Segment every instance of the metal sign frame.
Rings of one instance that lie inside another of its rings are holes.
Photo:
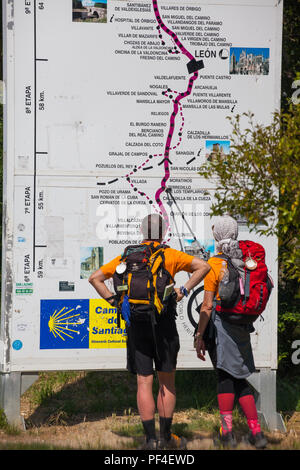
[[[3,406],[12,420],[19,419],[18,406],[12,405],[12,395],[19,396],[37,376],[37,367],[25,366],[12,364],[11,358],[12,346],[12,320],[14,313],[13,301],[14,285],[14,250],[15,170],[15,106],[16,102],[15,89],[15,82],[18,78],[15,74],[15,13],[16,1],[8,0],[3,3],[3,24],[4,78],[6,93],[6,103],[4,107],[4,147],[3,170],[3,222],[2,245],[2,288],[1,311],[0,364],[2,389],[1,400]],[[280,418],[276,413],[276,403],[274,408],[274,400],[268,401],[265,389],[274,397],[276,386],[275,382],[277,362],[276,320],[274,315],[274,321],[272,328],[274,335],[271,346],[272,352],[272,359],[267,361],[270,366],[265,368],[263,360],[258,368],[261,372],[258,376],[254,375],[250,380],[259,393],[261,404],[267,425],[272,428],[283,426]],[[37,121],[38,89],[36,84],[37,76],[37,67],[48,59],[37,56],[37,19],[36,14],[38,1],[32,0],[27,3],[33,8],[34,46],[33,56],[34,58],[33,77],[35,81],[33,88],[33,148],[34,154],[33,175],[34,205],[32,211],[36,211],[37,182],[38,176],[36,165],[36,155],[42,152],[37,147],[36,131]],[[283,2],[275,0],[265,0],[263,5],[277,8],[277,23],[276,27],[277,43],[275,62],[277,78],[281,76],[281,56],[282,14]],[[86,369],[97,369],[95,360],[88,366],[88,356],[85,362],[78,361],[73,364],[69,361],[66,368],[63,364],[56,367],[61,368],[79,370]],[[280,108],[280,79],[275,82],[273,93],[275,99],[275,107]],[[248,0],[247,5],[261,6],[262,1]],[[179,368],[194,368],[188,362],[179,364]],[[41,363],[39,370],[52,370],[53,366],[45,366]],[[35,226],[33,228],[34,237],[33,242],[35,247],[37,242]],[[211,368],[210,364],[199,364],[199,368]],[[35,250],[33,250],[33,261],[34,271],[36,266]],[[204,0],[200,4],[209,5],[215,2]],[[277,312],[277,299],[273,299],[273,307]],[[230,4],[239,5],[239,1],[231,1]],[[113,368],[117,369],[121,368],[116,364]],[[213,183],[208,188],[213,190]],[[187,355],[191,353],[192,349],[187,351]],[[10,393],[13,387],[14,394]],[[14,398],[13,403],[17,403]],[[38,2],[42,4],[46,2]]]

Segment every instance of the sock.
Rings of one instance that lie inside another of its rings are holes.
[[[246,395],[239,398],[239,402],[244,413],[247,419],[248,424],[249,428],[254,435],[261,431],[260,424],[258,420],[256,405],[255,402],[254,397],[251,393],[251,395]]]
[[[235,396],[233,393],[219,393],[218,396],[218,401],[221,418],[221,430],[222,434],[225,434],[232,431],[232,412],[234,404],[234,400]]]
[[[159,418],[160,424],[160,437],[163,439],[169,440],[171,437],[171,431],[172,417],[170,418],[161,417]]]
[[[221,413],[221,432],[223,435],[228,433],[232,431],[232,412],[228,412],[226,413]]]
[[[147,443],[150,439],[156,439],[155,423],[155,419],[153,417],[153,419],[145,421],[142,421],[142,422],[146,436]]]

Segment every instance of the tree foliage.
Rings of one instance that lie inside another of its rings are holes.
[[[287,112],[274,113],[272,121],[269,125],[263,126],[255,123],[253,114],[242,114],[230,119],[232,125],[231,148],[230,154],[224,158],[219,151],[210,162],[206,162],[200,169],[200,175],[205,178],[215,180],[215,195],[216,201],[211,208],[213,215],[226,213],[246,219],[249,229],[259,234],[274,235],[278,238],[279,289],[278,294],[278,359],[281,372],[294,371],[290,361],[292,340],[299,338],[299,329],[300,311],[299,307],[300,253],[299,231],[300,223],[300,105],[291,106]]]
[[[298,238],[300,223],[300,165],[300,106],[291,106],[288,112],[274,113],[272,121],[269,125],[264,126],[254,121],[254,115],[250,113],[236,116],[230,119],[232,125],[231,146],[230,154],[224,159],[221,153],[216,153],[212,161],[205,163],[200,169],[200,175],[208,179],[214,179],[216,184],[215,196],[216,200],[211,209],[213,214],[218,215],[226,212],[246,219],[250,229],[259,234],[278,236],[280,255],[279,259],[282,278],[296,279],[300,281],[300,246]]]
[[[80,0],[72,0],[72,8],[75,9],[81,9],[83,8],[82,1]]]
[[[299,18],[300,0],[284,0],[283,18],[283,22],[282,69],[281,83],[282,87],[281,104],[284,110],[288,109],[293,91],[292,85],[296,80],[300,80],[300,36],[299,32],[300,24]]]

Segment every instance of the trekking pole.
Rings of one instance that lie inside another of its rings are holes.
[[[170,214],[172,218],[173,219],[177,234],[181,249],[181,251],[185,252],[182,242],[181,237],[180,237],[178,228],[174,213],[172,209],[172,205],[174,201],[177,207],[178,207],[172,195],[171,194],[171,190],[170,192],[168,187],[166,190],[168,199],[168,205],[169,205],[171,210],[170,213]],[[195,299],[196,303],[196,304],[198,308],[198,303],[197,298]],[[191,276],[190,273],[186,273],[188,274],[188,275],[189,280]],[[172,200],[170,199],[170,195],[172,196]],[[192,292],[194,292],[194,289],[192,289]]]
[[[204,248],[197,239],[192,229],[187,221],[183,212],[178,205],[172,193],[172,188],[166,188],[166,192],[168,197],[168,200],[170,201],[170,197],[176,206],[183,220],[187,226],[194,240],[197,244],[200,251],[201,255],[202,258],[207,261],[208,257],[208,255],[205,249]],[[177,225],[175,221],[174,213],[172,210],[171,214],[177,227]],[[168,203],[170,205],[170,209],[172,203],[168,202]],[[178,230],[177,228],[177,232],[178,234]],[[182,245],[180,241],[181,247]]]
[[[184,249],[181,238],[179,234],[179,232],[177,224],[174,213],[172,209],[172,205],[173,203],[170,199],[169,195],[169,191],[166,190],[168,199],[168,205],[169,205],[171,210],[170,214],[172,218],[173,219],[177,234],[179,242],[181,249],[181,251],[184,251]]]

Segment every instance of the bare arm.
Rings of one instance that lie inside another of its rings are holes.
[[[92,286],[94,287],[97,292],[103,299],[107,299],[113,296],[113,294],[107,287],[105,283],[106,278],[103,272],[102,272],[100,268],[99,270],[95,272],[89,277],[89,281]],[[108,301],[108,302],[112,303],[114,299]]]
[[[192,275],[185,284],[184,287],[189,291],[191,290],[197,285],[201,282],[211,269],[210,265],[206,262],[198,258],[194,257],[192,261],[191,266]],[[175,289],[175,290],[177,294],[177,301],[179,301],[183,298],[183,294],[181,294],[179,289]]]
[[[210,265],[206,262],[198,258],[194,257],[191,264],[192,275],[188,281],[186,282],[184,287],[189,291],[192,289],[201,282],[211,269]]]
[[[215,293],[210,291],[204,291],[204,299],[201,308],[200,315],[196,337],[196,345],[197,355],[201,360],[205,360],[205,344],[203,338],[204,333],[210,318],[212,312]]]

